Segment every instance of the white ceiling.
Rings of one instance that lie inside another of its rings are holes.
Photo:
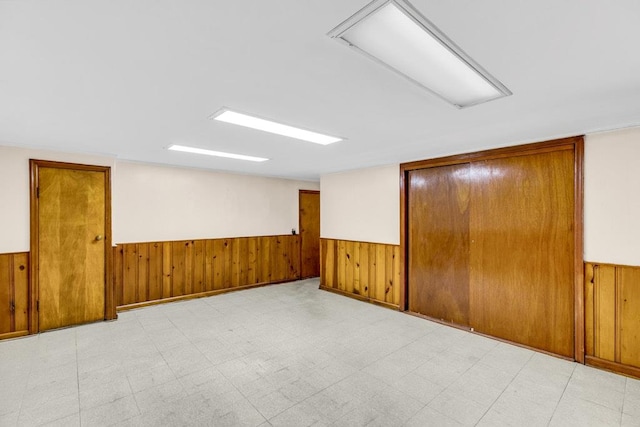
[[[540,0],[536,1],[418,0],[411,2],[457,44],[514,93],[509,97],[459,111],[367,58],[327,37],[326,33],[366,4],[365,0],[0,0],[0,144],[110,155],[123,159],[312,180],[326,173],[536,141],[640,124],[640,0]],[[349,139],[324,147],[210,120],[208,116],[224,106]],[[173,143],[271,158],[261,164],[168,151],[164,148]]]

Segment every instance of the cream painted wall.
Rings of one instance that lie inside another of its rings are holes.
[[[0,253],[21,252],[29,251],[30,243],[29,229],[30,225],[30,205],[29,196],[30,192],[29,159],[35,159],[106,166],[110,166],[113,173],[115,166],[115,158],[98,156],[57,152],[13,147],[0,146]]]
[[[637,163],[640,158],[640,126],[608,132],[592,134],[585,136],[584,224],[584,261],[640,266],[640,168]],[[386,167],[369,169],[321,176],[321,236],[327,238],[399,244],[399,174],[398,165]]]
[[[320,183],[219,173],[200,170],[131,163],[118,161],[114,158],[0,146],[0,246],[0,253],[29,251],[30,208],[29,203],[29,158],[37,159],[108,166],[112,167],[112,241],[116,243],[262,235],[287,234],[294,228],[298,229],[298,189],[318,190]]]
[[[399,244],[399,222],[400,216],[399,183],[399,164],[327,175],[322,176],[320,181],[321,193],[321,237],[339,239],[390,244]]]
[[[113,242],[126,242],[254,235],[285,234],[297,226],[297,189],[321,189],[321,236],[327,238],[399,244],[399,165],[393,165],[322,176],[320,183],[264,178],[123,162],[117,162],[114,158],[0,146],[0,253],[29,251],[29,171],[28,162],[30,158],[112,166],[113,185]],[[640,217],[640,168],[636,165],[640,155],[640,128],[630,128],[617,131],[587,135],[585,145],[585,261],[640,265],[640,229],[637,225]]]
[[[221,173],[192,169],[178,168],[120,161],[114,180],[113,202],[114,220],[114,242],[118,243],[228,237],[289,234],[292,228],[298,229],[298,189],[319,190],[319,183]]]
[[[616,131],[588,135],[585,139],[584,221],[585,229],[585,261],[640,266],[640,167],[638,163],[640,159],[640,126]]]

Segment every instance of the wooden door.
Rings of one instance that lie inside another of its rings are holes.
[[[477,331],[568,357],[574,356],[573,294],[574,290],[574,248],[573,221],[574,205],[573,150],[563,150],[546,153],[490,160],[472,163],[472,172],[470,234],[471,241],[470,274],[471,292],[470,296],[471,324]]]
[[[111,251],[110,226],[110,205],[109,168],[38,161],[32,160],[32,210],[33,302],[35,307],[32,332],[41,331],[100,320],[110,317],[105,306],[111,298],[107,284],[109,255]]]
[[[584,357],[584,303],[581,267],[582,263],[582,207],[581,179],[582,138],[571,138],[526,146],[505,148],[402,165],[402,244],[406,251],[405,265],[407,292],[404,302],[409,310],[440,320],[465,326],[479,332],[581,361]]]
[[[320,274],[320,191],[300,190],[299,195],[299,224],[301,244],[301,266],[300,268],[301,278],[318,277]]]
[[[408,245],[409,249],[408,270],[408,303],[410,311],[452,323],[463,325],[469,325],[469,164],[454,165],[409,171],[408,220]]]

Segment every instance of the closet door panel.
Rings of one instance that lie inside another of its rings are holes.
[[[526,155],[475,162],[471,164],[470,257],[470,326],[480,332],[568,357],[574,356],[574,304],[574,239],[573,228],[574,206],[574,150],[563,150],[538,154]]]
[[[408,202],[408,299],[410,311],[460,325],[469,325],[469,181],[470,165],[465,163],[456,165],[414,170],[409,173]]]

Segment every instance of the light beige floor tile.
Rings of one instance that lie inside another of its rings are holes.
[[[133,396],[127,396],[112,402],[80,411],[81,423],[83,427],[89,427],[94,426],[98,427],[115,425],[140,414],[140,412]]]
[[[429,407],[425,407],[416,414],[406,423],[406,427],[460,427],[464,425],[456,421]]]
[[[80,388],[79,396],[80,398],[80,408],[83,410],[110,403],[127,396],[131,396],[133,394],[128,380],[126,377],[116,377],[113,380],[94,385],[88,388],[84,387]]]
[[[446,391],[432,400],[427,406],[464,425],[475,425],[482,417],[489,408],[489,405],[484,405],[469,399],[459,396],[451,394]]]
[[[567,397],[563,397],[558,406],[550,422],[549,426],[592,426],[596,427],[619,426],[621,423],[622,414],[619,412],[607,407],[577,398]]]
[[[253,289],[189,301],[159,305],[121,313],[119,321],[93,324],[0,342],[0,425],[117,425],[141,426],[210,425],[292,426],[361,425],[453,426],[458,425],[639,425],[640,411],[640,381],[598,370],[387,309],[318,290],[317,278],[288,284]]]

